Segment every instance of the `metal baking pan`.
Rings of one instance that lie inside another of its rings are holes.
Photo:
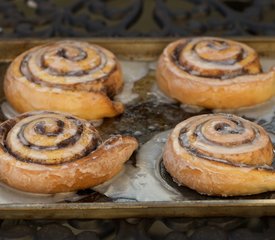
[[[38,218],[112,218],[139,217],[175,217],[238,216],[252,216],[275,215],[275,198],[273,193],[267,193],[244,197],[226,198],[218,198],[202,196],[184,187],[181,190],[183,197],[181,201],[116,201],[91,191],[81,193],[89,195],[82,200],[75,202],[47,203],[18,203],[0,204],[0,214],[1,218],[23,218],[27,219]],[[126,134],[142,133],[136,135],[141,145],[160,132],[173,128],[179,122],[191,116],[210,111],[206,110],[195,113],[191,113],[181,108],[178,103],[158,102],[156,105],[154,94],[150,94],[151,88],[154,83],[154,67],[152,67],[148,74],[134,84],[133,92],[138,95],[137,100],[128,104],[126,111],[123,115],[112,119],[106,119],[99,129],[106,136],[115,132]],[[98,44],[114,52],[120,60],[148,62],[156,61],[162,50],[166,45],[175,39],[100,39],[85,39],[83,40]],[[26,39],[18,40],[0,40],[0,74],[1,78],[0,87],[0,97],[4,102],[3,83],[3,78],[8,65],[13,58],[31,47],[52,41],[56,41],[57,39],[46,40]],[[269,64],[275,65],[275,38],[253,38],[234,38],[237,40],[246,43],[255,49],[261,57],[267,59]],[[274,117],[268,126],[275,135]],[[166,173],[162,173],[163,177],[165,181],[172,181]],[[2,113],[1,113],[1,121],[5,120]],[[132,164],[136,164],[132,158]]]

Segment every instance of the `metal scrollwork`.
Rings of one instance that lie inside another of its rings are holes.
[[[152,37],[159,36],[168,36],[213,35],[221,36],[244,35],[275,35],[275,17],[274,19],[275,4],[274,0],[246,0],[238,1],[226,0],[222,1],[218,0],[173,0],[169,1],[165,0],[132,0],[128,1],[116,0],[71,0],[67,1],[47,0],[26,0],[22,1],[10,0],[4,0],[0,2],[0,37],[91,37],[110,36],[114,37],[135,36],[133,37],[144,36]]]

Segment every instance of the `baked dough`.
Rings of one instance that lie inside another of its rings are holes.
[[[164,166],[174,179],[178,183],[189,187],[202,194],[224,196],[250,195],[275,190],[275,170],[271,167],[273,159],[273,148],[272,143],[268,135],[262,127],[254,123],[236,116],[228,114],[209,114],[190,118],[178,124],[171,133],[165,146],[163,157]]]
[[[100,119],[106,117],[112,117],[122,113],[124,109],[123,103],[115,102],[111,100],[122,88],[123,84],[122,74],[120,65],[113,53],[99,46],[77,41],[60,41],[36,47],[29,50],[14,59],[7,71],[4,82],[4,89],[7,99],[16,111],[21,113],[30,111],[41,110],[52,110],[70,113],[85,119]]]
[[[257,53],[253,49],[242,43],[224,39],[211,37],[199,37],[197,38],[191,38],[183,39],[173,42],[166,47],[159,59],[156,74],[157,82],[161,90],[167,95],[183,103],[213,109],[219,108],[220,109],[237,108],[249,106],[261,103],[271,98],[275,95],[275,68],[263,74]]]
[[[0,180],[10,186],[23,191],[37,193],[54,193],[75,191],[81,189],[89,188],[107,181],[120,172],[123,167],[124,162],[128,160],[138,145],[136,138],[128,136],[115,135],[103,142],[100,137],[98,132],[90,122],[77,118],[73,116],[56,112],[39,111],[20,115],[16,118],[5,121],[0,126]]]

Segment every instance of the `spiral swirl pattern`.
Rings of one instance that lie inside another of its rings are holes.
[[[258,55],[253,49],[244,44],[226,39],[210,37],[204,37],[200,38],[195,38],[183,39],[170,43],[164,50],[159,59],[156,74],[157,82],[161,90],[167,95],[178,100],[183,103],[213,109],[224,109],[237,108],[255,105],[271,99],[275,94],[275,72],[273,68],[268,72],[263,72],[260,63]]]
[[[86,121],[82,121],[74,117],[68,115],[45,112],[41,115],[38,111],[37,113],[23,116],[20,121],[9,120],[2,126],[0,131],[8,131],[7,134],[2,136],[2,140],[7,151],[17,159],[26,162],[48,165],[55,164],[61,164],[75,160],[84,157],[94,150],[101,142],[99,135],[93,125]],[[4,129],[8,126],[9,129]]]
[[[178,67],[192,75],[203,77],[226,79],[246,74],[256,74],[261,72],[261,67],[259,62],[257,53],[249,47],[243,44],[228,40],[216,38],[193,38],[195,39],[190,39],[184,42],[179,43],[172,53],[171,58]]]
[[[66,40],[68,41],[60,41],[35,47],[23,53],[14,59],[7,71],[4,82],[4,89],[7,99],[14,109],[21,113],[40,110],[50,110],[70,113],[81,118],[92,120],[107,117],[112,117],[122,113],[125,110],[123,104],[112,100],[114,96],[120,92],[123,86],[123,81],[121,68],[119,63],[114,54],[107,50],[99,46],[85,42]]]
[[[113,135],[103,142],[100,137],[99,134],[91,122],[77,118],[71,115],[58,112],[42,111],[30,112],[8,120],[0,124],[0,180],[10,186],[23,191],[38,193],[51,193],[66,192],[93,187],[110,179],[121,171],[123,165],[129,158],[138,145],[136,139],[129,136]]]
[[[178,137],[180,145],[188,152],[201,158],[214,161],[218,161],[230,164],[234,164],[238,165],[243,164],[259,166],[264,165],[271,165],[273,155],[272,146],[270,143],[269,137],[261,127],[248,121],[236,116],[227,114],[220,114],[218,115],[212,115],[196,117],[191,120],[181,129],[179,137]],[[266,158],[261,158],[258,151],[266,148],[268,144],[269,156]]]
[[[163,157],[165,167],[178,183],[185,185],[202,193],[210,195],[220,195],[224,196],[233,195],[245,195],[275,190],[275,172],[272,167],[273,155],[273,148],[272,143],[268,135],[263,128],[254,123],[233,115],[227,114],[211,114],[193,117],[184,121],[176,126],[172,132],[166,144]]]
[[[54,87],[58,87],[62,89],[71,89],[76,88],[79,90],[90,90],[89,85],[93,81],[106,79],[117,67],[114,55],[108,51],[96,45],[92,45],[84,42],[68,41],[61,41],[56,43],[37,47],[25,54],[20,67],[21,74],[26,77],[30,81],[45,86]]]

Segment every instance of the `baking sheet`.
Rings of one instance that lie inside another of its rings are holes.
[[[105,119],[99,129],[105,137],[115,133],[129,134],[135,136],[141,144],[139,151],[127,164],[125,170],[110,183],[94,188],[99,192],[104,193],[107,197],[87,189],[77,194],[61,196],[42,197],[42,199],[51,198],[41,204],[41,200],[34,201],[33,195],[23,201],[12,197],[12,201],[0,204],[0,213],[5,217],[25,217],[30,218],[47,216],[52,218],[73,217],[83,218],[87,217],[108,218],[112,217],[149,216],[155,215],[160,216],[196,216],[264,214],[265,210],[271,208],[266,214],[271,215],[275,213],[273,193],[267,193],[245,197],[227,198],[219,198],[203,196],[187,188],[177,186],[163,167],[161,161],[161,150],[169,130],[179,122],[189,117],[203,113],[209,113],[209,110],[194,108],[176,103],[162,95],[155,85],[154,70],[157,57],[163,48],[170,40],[138,40],[134,39],[114,40],[88,40],[97,43],[115,52],[121,60],[126,81],[123,94],[117,97],[128,105],[124,115],[111,119]],[[274,99],[266,103],[252,108],[234,111],[235,114],[248,118],[257,122],[267,129],[274,141]],[[0,73],[2,78],[9,61],[19,53],[34,45],[41,44],[41,41],[20,41],[0,42],[0,52],[3,52],[0,67]],[[265,69],[269,69],[275,61],[275,39],[237,39],[247,42],[259,52]],[[67,203],[52,203],[59,201]],[[252,213],[250,208],[256,209]],[[0,118],[4,120],[3,113]]]

